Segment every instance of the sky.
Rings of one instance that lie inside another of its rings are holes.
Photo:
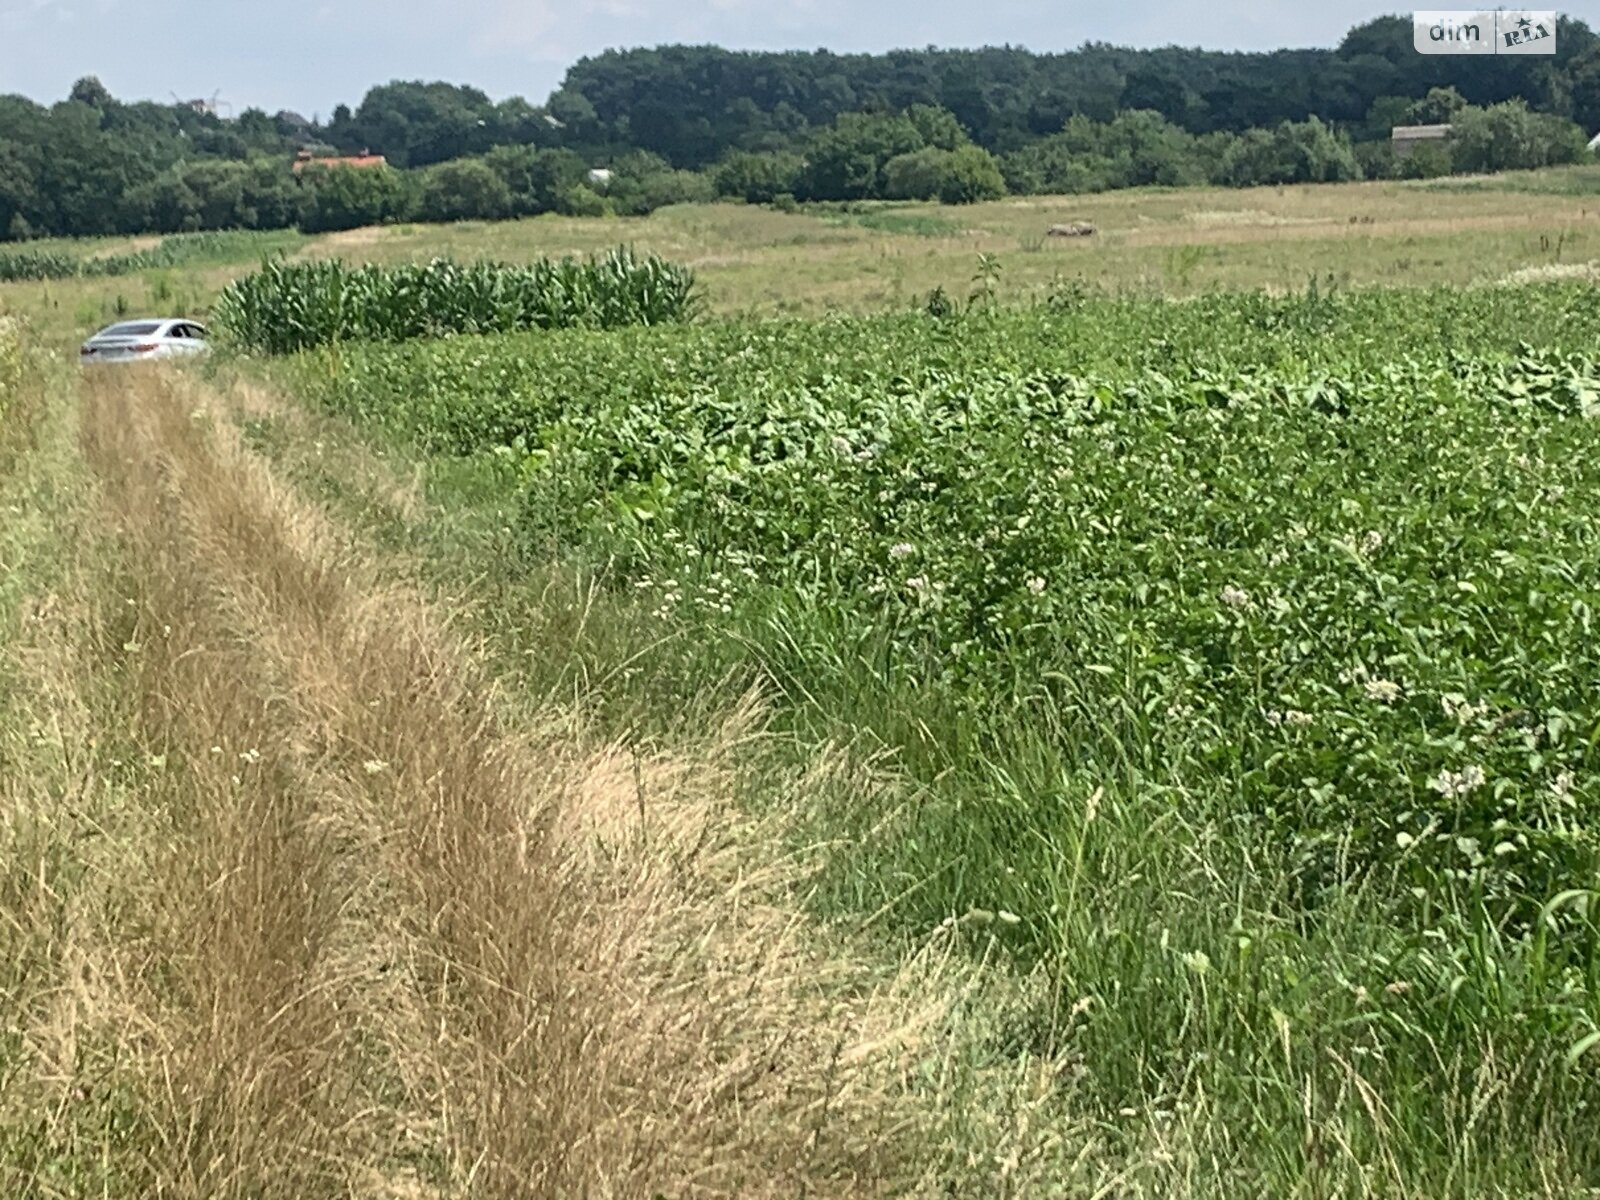
[[[44,103],[62,99],[79,76],[95,75],[121,100],[219,96],[237,112],[249,106],[327,117],[340,101],[354,106],[369,87],[395,79],[439,79],[478,86],[497,100],[515,94],[543,104],[573,60],[607,49],[675,43],[715,44],[735,49],[816,49],[878,51],[902,47],[1020,45],[1038,51],[1065,50],[1091,40],[1146,47],[1172,44],[1246,50],[1335,45],[1351,26],[1394,9],[1371,0],[1001,0],[252,0],[188,0],[169,6],[142,0],[0,0],[0,94],[20,92]]]

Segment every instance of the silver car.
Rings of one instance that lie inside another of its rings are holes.
[[[208,348],[205,326],[191,320],[175,318],[153,318],[122,322],[106,327],[87,340],[80,349],[80,363],[85,365],[156,360],[204,353]]]

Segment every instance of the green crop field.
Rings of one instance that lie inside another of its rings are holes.
[[[514,571],[576,571],[599,591],[577,640],[595,675],[624,670],[635,683],[611,698],[618,730],[658,726],[708,692],[769,687],[796,745],[844,744],[899,780],[876,807],[819,808],[801,836],[834,845],[816,903],[914,940],[951,918],[981,923],[1022,968],[1044,969],[1050,986],[1008,1029],[1018,1044],[1073,1050],[1072,1101],[1105,1119],[1205,1108],[1194,1149],[1261,1194],[1342,1194],[1352,1177],[1318,1163],[1317,1137],[1361,1162],[1383,1157],[1416,1194],[1517,1194],[1544,1169],[1594,1179],[1600,936],[1591,907],[1600,862],[1594,815],[1600,699],[1594,617],[1600,598],[1600,307],[1589,284],[1218,297],[1185,302],[1067,298],[1029,309],[519,336],[337,349],[286,364],[290,386],[382,438],[434,456],[439,479],[509,515]]]
[[[40,255],[68,279],[0,282],[0,304],[38,316],[40,329],[69,341],[122,314],[179,307],[202,315],[225,285],[269,254],[380,263],[491,259],[516,263],[605,252],[623,243],[692,268],[708,308],[717,314],[810,315],[841,311],[863,313],[916,305],[934,288],[967,295],[980,253],[996,266],[995,290],[1002,299],[1038,299],[1068,283],[1115,294],[1190,295],[1218,289],[1303,290],[1311,279],[1340,286],[1490,283],[1524,271],[1581,272],[1600,259],[1600,168],[1585,166],[1480,178],[1229,189],[1144,189],[1074,197],[1027,197],[954,208],[922,204],[874,204],[786,212],[737,204],[685,205],[630,219],[544,216],[515,221],[373,227],[314,236],[277,232],[27,243],[3,251],[0,275],[40,274],[14,259]],[[1044,234],[1053,223],[1089,220],[1100,230],[1092,239],[1049,239]],[[81,259],[117,274],[82,276]]]
[[[290,522],[285,544],[322,547],[319,520],[334,513],[445,593],[469,597],[489,659],[557,730],[569,720],[608,747],[701,746],[755,695],[764,718],[714,777],[752,821],[774,817],[773,861],[800,864],[786,898],[809,923],[921,974],[936,943],[1007,986],[961,992],[896,1085],[939,1104],[921,1195],[1584,1197],[1600,1180],[1600,420],[1600,197],[1589,168],[1519,178],[1019,200],[954,209],[911,205],[785,212],[727,204],[670,208],[638,221],[555,219],[221,239],[191,250],[105,244],[130,274],[86,275],[82,247],[48,246],[56,278],[0,284],[0,300],[58,349],[107,315],[187,304],[215,319],[220,351],[190,382],[231,401],[244,444],[220,457],[202,549],[250,525],[227,480],[269,496],[287,478],[326,509]],[[166,417],[128,416],[103,393],[93,412],[181,447],[148,469],[152,496],[199,473],[208,412],[150,392]],[[344,561],[330,549],[327,568],[280,607],[338,629],[358,600],[333,602]],[[294,745],[313,745],[367,695],[355,683],[295,726]],[[263,670],[272,696],[338,674]],[[1100,226],[1096,238],[1045,240],[1049,224],[1082,218]],[[380,779],[405,748],[351,758]],[[214,571],[200,556],[182,596],[204,596]],[[109,434],[96,449],[109,476],[127,464]],[[0,383],[24,370],[15,324]],[[625,807],[648,805],[638,757]]]

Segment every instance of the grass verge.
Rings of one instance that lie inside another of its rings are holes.
[[[836,753],[775,765],[757,699],[714,712],[673,745],[597,737],[583,706],[498,687],[474,641],[241,443],[205,391],[158,373],[86,377],[81,404],[58,392],[4,494],[30,517],[5,525],[4,551],[23,587],[6,595],[5,677],[24,681],[0,701],[4,851],[0,1190],[15,1196],[590,1196],[995,1195],[1062,1168],[1060,1139],[1039,1120],[1052,1063],[996,1076],[983,1044],[1020,984],[980,973],[955,949],[967,934],[954,926],[889,968],[802,914],[815,856],[775,854],[790,808],[885,786],[871,771]],[[1071,1145],[1085,1183],[1105,1175],[1088,1139]],[[759,819],[735,801],[753,786],[780,788]]]

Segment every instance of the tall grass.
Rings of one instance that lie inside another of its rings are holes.
[[[928,1169],[917,1141],[935,1116],[908,1103],[906,1080],[939,1074],[955,989],[934,954],[901,981],[826,936],[791,903],[807,871],[775,852],[783,843],[727,803],[765,741],[753,699],[709,719],[673,751],[589,737],[581,711],[507,699],[448,623],[241,445],[205,393],[151,373],[86,379],[79,477],[71,506],[0,477],[0,505],[27,509],[25,523],[0,522],[0,560],[22,567],[27,621],[0,621],[0,1191],[7,1196],[305,1197],[310,1196],[613,1197],[866,1197],[909,1194]],[[787,778],[795,801],[853,783],[836,763]],[[28,460],[34,477],[59,468],[73,441],[57,404],[51,458]],[[42,578],[38,556],[60,552],[75,569]],[[0,618],[10,611],[11,578],[0,576]]]
[[[31,442],[34,422],[42,395],[42,387],[35,362],[31,361],[26,348],[24,325],[18,318],[0,315],[0,476],[4,475],[12,459],[23,452]]]
[[[295,263],[273,262],[227,287],[214,309],[216,324],[236,345],[278,355],[345,340],[397,341],[455,333],[485,333],[572,327],[611,328],[681,322],[693,315],[696,304],[693,274],[686,268],[623,248],[586,261],[543,259],[527,266],[481,262],[463,265],[442,258],[420,265],[351,267],[338,260]]]

